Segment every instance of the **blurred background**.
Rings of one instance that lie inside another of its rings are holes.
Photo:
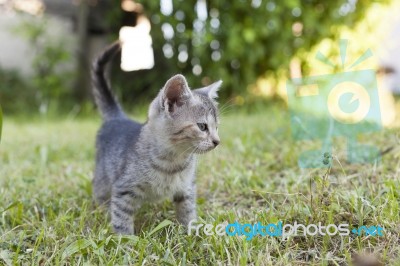
[[[0,101],[5,115],[20,114],[42,114],[57,113],[80,114],[94,111],[90,90],[90,65],[95,55],[116,39],[124,39],[125,46],[122,52],[122,61],[114,60],[110,73],[114,91],[129,111],[132,106],[146,106],[169,77],[177,73],[185,74],[192,88],[204,86],[222,78],[224,82],[220,101],[234,106],[250,109],[265,105],[266,101],[286,101],[286,82],[291,79],[312,75],[330,74],[341,71],[340,64],[339,39],[348,39],[347,59],[349,66],[367,50],[371,49],[373,56],[358,66],[357,69],[372,69],[377,73],[381,104],[384,123],[389,126],[395,119],[396,99],[393,95],[400,92],[400,34],[399,1],[381,0],[339,0],[335,1],[315,0],[220,0],[216,1],[198,0],[191,1],[175,0],[146,1],[132,0],[0,0]],[[323,54],[331,63],[323,62],[316,54]]]

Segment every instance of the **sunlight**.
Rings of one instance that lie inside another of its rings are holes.
[[[125,26],[121,28],[119,33],[120,39],[122,43],[121,64],[121,69],[125,71],[132,71],[144,69],[149,69],[153,68],[154,64],[154,57],[152,45],[152,39],[150,35],[150,28],[151,30],[150,21],[144,16],[139,16],[137,24],[135,27]]]
[[[43,2],[39,0],[15,0],[17,1],[13,1],[13,7],[17,10],[22,11],[28,13],[32,15],[41,15],[44,11],[45,8]]]
[[[161,8],[160,10],[163,15],[168,16],[171,14],[172,14],[173,10],[173,5],[172,0],[161,0],[160,3]]]

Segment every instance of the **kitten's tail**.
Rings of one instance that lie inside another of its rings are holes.
[[[92,68],[92,87],[95,100],[96,104],[97,105],[104,120],[108,120],[119,117],[124,116],[123,112],[119,104],[112,93],[109,85],[105,76],[104,70],[106,65],[114,56],[121,48],[121,43],[117,41],[104,50],[98,57],[94,60]]]

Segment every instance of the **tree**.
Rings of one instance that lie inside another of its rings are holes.
[[[255,82],[257,78],[268,73],[273,75],[279,71],[288,69],[291,58],[304,53],[324,38],[338,38],[340,26],[352,27],[363,18],[366,11],[376,0],[340,0],[336,1],[314,0],[295,0],[269,1],[257,0],[247,1],[243,0],[233,1],[226,0],[212,1],[199,0],[193,1],[173,0],[173,10],[160,12],[160,2],[140,0],[148,17],[151,19],[153,44],[156,64],[154,69],[129,73],[118,73],[114,83],[125,90],[124,99],[132,100],[147,96],[154,96],[156,90],[160,89],[170,76],[177,73],[182,73],[186,75],[191,86],[198,87],[219,79],[224,81],[223,95],[243,94],[248,85]],[[118,2],[110,12],[110,25],[114,25],[121,17],[121,9]]]

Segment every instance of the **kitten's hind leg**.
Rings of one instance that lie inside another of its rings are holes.
[[[95,201],[97,204],[102,205],[109,206],[109,203],[111,195],[111,185],[108,178],[106,176],[102,175],[97,171],[96,170],[95,175],[92,184],[93,197]]]
[[[176,212],[176,216],[178,221],[185,226],[187,226],[191,220],[195,220],[197,218],[196,207],[196,198],[195,187],[190,188],[186,191],[179,192],[174,195],[173,199],[175,206]]]

